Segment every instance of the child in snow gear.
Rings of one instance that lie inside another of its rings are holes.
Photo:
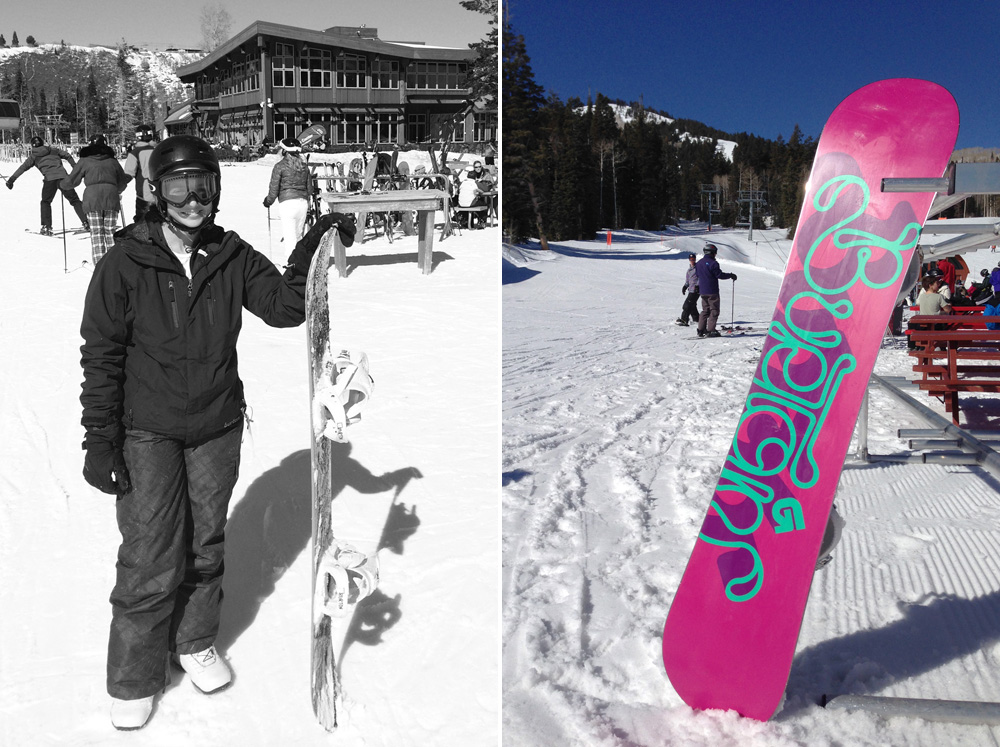
[[[125,174],[103,135],[98,135],[92,139],[89,145],[80,150],[80,159],[60,186],[65,189],[72,189],[82,182],[86,185],[83,197],[83,203],[91,230],[92,259],[95,265],[107,252],[114,243],[113,235],[117,225],[117,217],[120,207],[120,194],[125,188],[127,181]]]
[[[689,261],[689,266],[687,270],[685,282],[682,288],[682,294],[686,295],[681,315],[674,323],[680,326],[689,326],[689,320],[698,316],[697,305],[699,297],[699,290],[696,266],[697,256],[693,253],[689,253],[688,257]]]
[[[76,212],[84,229],[89,230],[88,220],[82,203],[75,190],[62,187],[62,181],[68,175],[62,164],[62,160],[68,161],[71,167],[75,167],[76,162],[66,151],[45,145],[43,140],[36,136],[31,139],[31,152],[28,157],[22,164],[6,181],[7,188],[12,189],[17,178],[30,168],[37,167],[43,176],[40,209],[41,234],[52,235],[52,217],[51,204],[57,190],[61,190],[64,196]]]
[[[124,171],[129,181],[135,178],[135,190],[136,194],[134,222],[138,222],[148,210],[156,204],[156,200],[150,188],[149,158],[153,150],[152,142],[154,135],[152,126],[144,124],[136,127],[136,133],[137,142],[129,152],[124,165]]]
[[[208,142],[184,135],[167,138],[156,146],[150,157],[151,184],[158,203],[142,219],[118,234],[115,244],[97,266],[87,293],[81,329],[84,379],[82,395],[86,481],[103,492],[117,495],[116,513],[122,538],[114,590],[107,672],[113,724],[118,729],[141,729],[151,713],[153,697],[166,686],[168,651],[203,693],[225,688],[231,681],[230,668],[215,649],[222,598],[224,530],[229,502],[238,474],[245,403],[237,365],[236,345],[244,307],[274,327],[293,327],[304,322],[304,290],[309,263],[324,233],[336,225],[346,246],[353,243],[353,218],[335,212],[325,217],[292,250],[284,274],[236,234],[215,224],[221,193],[219,162]]]
[[[731,279],[736,282],[737,274],[723,272],[715,258],[718,250],[714,244],[708,243],[704,248],[704,257],[696,263],[695,268],[697,276],[702,305],[702,309],[699,315],[697,337],[719,337],[716,327],[717,320],[720,312],[720,297],[718,279]]]
[[[308,211],[309,183],[309,175],[308,168],[301,157],[301,146],[297,138],[285,138],[278,144],[278,148],[283,154],[283,158],[273,167],[269,187],[269,191],[263,202],[265,209],[278,201],[278,212],[281,218],[283,239],[285,246],[293,246],[304,233]]]

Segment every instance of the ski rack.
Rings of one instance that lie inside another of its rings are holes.
[[[868,386],[875,384],[913,410],[933,427],[926,429],[899,429],[898,437],[911,439],[909,448],[917,450],[954,446],[955,450],[931,451],[920,454],[871,455],[868,451],[867,439],[868,423],[868,393],[866,389],[858,421],[859,439],[858,460],[865,463],[880,462],[967,465],[979,466],[1000,480],[1000,455],[989,443],[1000,443],[1000,433],[967,430],[957,427],[922,403],[909,396],[900,385],[913,385],[910,381],[897,377],[882,377],[873,373]]]
[[[937,178],[882,178],[881,183],[881,192],[937,192],[936,196],[928,217],[938,214],[973,195],[1000,194],[1000,163],[950,163],[943,177]],[[925,248],[923,262],[942,258],[998,243],[995,238],[1000,236],[1000,223],[964,225],[939,224],[935,221],[926,221],[921,232],[930,235],[960,234],[956,237]]]

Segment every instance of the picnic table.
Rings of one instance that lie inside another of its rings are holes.
[[[953,424],[959,425],[960,404],[959,392],[1000,392],[1000,329],[986,329],[986,323],[1000,323],[1000,317],[968,314],[947,315],[919,315],[911,318],[908,334],[914,346],[908,354],[915,359],[913,371],[922,375],[916,382],[919,388],[943,400],[945,411],[951,413]]]
[[[424,190],[378,192],[367,194],[351,194],[328,192],[322,194],[322,198],[334,212],[351,213],[381,213],[412,210],[417,211],[417,229],[418,241],[417,266],[426,275],[432,272],[434,212],[443,208],[446,195],[442,190]],[[338,232],[334,232],[334,263],[340,277],[347,277],[346,249],[340,240]]]

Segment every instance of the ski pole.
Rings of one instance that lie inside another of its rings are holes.
[[[59,195],[60,199],[59,206],[62,212],[62,229],[63,251],[63,274],[65,275],[69,270],[69,261],[66,257],[66,197],[60,189]]]
[[[268,232],[269,249],[268,254],[268,258],[271,259],[271,255],[273,247],[272,247],[271,224],[270,209],[268,206],[267,210]]]
[[[731,334],[735,334],[734,308],[735,306],[735,279],[733,279],[731,302]]]

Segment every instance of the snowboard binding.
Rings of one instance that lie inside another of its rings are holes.
[[[340,350],[335,357],[328,350],[323,365],[323,383],[315,390],[313,422],[323,426],[316,425],[318,435],[340,443],[347,443],[345,428],[361,420],[361,410],[373,393],[374,381],[370,374],[367,355],[362,351]]]
[[[350,545],[342,545],[334,541],[320,559],[317,577],[316,592],[316,609],[321,610],[324,615],[334,618],[343,618],[352,613],[358,602],[373,593],[379,584],[378,554],[366,555]]]

